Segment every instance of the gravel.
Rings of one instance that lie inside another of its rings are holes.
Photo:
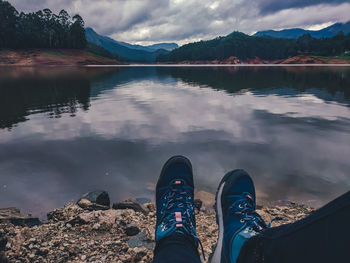
[[[132,209],[119,205],[123,209],[113,209],[93,211],[85,210],[75,204],[68,204],[49,213],[47,221],[40,225],[31,227],[15,225],[9,222],[0,223],[0,238],[7,243],[0,248],[0,262],[3,253],[9,262],[21,263],[26,262],[76,262],[115,262],[119,263],[144,262],[152,262],[155,239],[154,232],[156,219],[155,206],[150,202],[141,206],[129,204]],[[289,202],[285,205],[259,207],[257,211],[268,222],[273,218],[277,216],[284,219],[272,222],[272,226],[294,222],[312,213],[314,209],[310,207]],[[203,245],[207,260],[216,242],[218,230],[213,209],[208,208],[200,210],[196,216],[197,224],[197,233]]]

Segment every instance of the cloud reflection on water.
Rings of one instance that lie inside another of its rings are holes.
[[[132,68],[119,70],[93,69],[95,76],[91,77],[91,71],[76,80],[82,86],[80,94],[86,94],[85,89],[89,90],[90,98],[80,99],[87,102],[87,106],[75,108],[73,117],[63,111],[58,118],[48,118],[47,111],[26,114],[28,119],[9,129],[0,130],[0,185],[7,185],[0,190],[1,206],[20,206],[40,214],[69,200],[78,198],[80,194],[93,189],[107,189],[114,200],[135,196],[151,196],[152,192],[146,189],[155,182],[164,161],[173,154],[184,154],[193,161],[197,188],[213,192],[224,173],[233,168],[244,168],[251,174],[256,182],[259,195],[266,200],[289,199],[321,205],[349,189],[350,183],[350,144],[350,112],[347,102],[346,92],[331,93],[326,90],[299,90],[295,87],[304,87],[313,77],[325,73],[316,71],[288,72],[289,68],[264,71],[249,69],[230,71],[226,69],[206,69],[202,79],[200,69],[191,75],[185,70]],[[76,95],[70,91],[70,99],[60,95],[61,100],[55,104],[59,109],[71,105]],[[339,82],[339,73],[328,69],[327,74],[333,77],[326,85]],[[223,84],[220,88],[210,86],[211,81]],[[349,80],[349,71],[345,69],[345,81],[345,85]],[[206,73],[211,73],[211,78],[205,86]],[[45,81],[40,77],[35,79],[36,83]],[[256,80],[251,80],[252,76],[258,76]],[[36,106],[40,110],[46,107]],[[261,82],[262,75],[265,81]]]

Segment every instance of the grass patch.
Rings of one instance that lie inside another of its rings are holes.
[[[53,57],[59,58],[63,58],[67,57],[67,56],[59,52],[55,51],[46,51],[42,53],[44,56]]]
[[[342,56],[312,56],[310,57],[317,58],[326,60],[337,59],[350,60],[350,56],[344,55],[340,55]]]
[[[350,60],[350,56],[348,55],[344,55],[342,56],[338,56],[334,58],[338,58],[346,60]]]
[[[90,52],[87,53],[94,57],[99,58],[107,59],[105,58],[109,59],[108,58],[94,53]]]

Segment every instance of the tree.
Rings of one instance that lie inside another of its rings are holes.
[[[2,47],[11,46],[15,46],[17,45],[15,35],[16,37],[16,32],[18,24],[18,13],[17,11],[9,2],[0,0],[0,48]]]
[[[0,0],[0,48],[81,48],[85,48],[86,44],[86,40],[83,19],[78,15],[74,15],[73,20],[65,10],[61,10],[58,15],[54,14],[50,9],[46,9],[31,13],[18,13],[16,9],[7,1]]]
[[[70,27],[69,31],[70,37],[70,41],[73,49],[74,48],[81,49],[86,47],[87,43],[84,26],[84,22],[81,16],[77,14],[78,15],[73,16],[73,20],[74,22]]]

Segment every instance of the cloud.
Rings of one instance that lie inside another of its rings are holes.
[[[120,0],[59,0],[55,1],[43,0],[9,0],[19,11],[33,11],[47,7],[58,13],[63,7],[71,14],[79,13],[84,18],[86,25],[94,28],[98,33],[109,36],[121,41],[144,44],[151,44],[157,42],[169,42],[174,41],[182,44],[203,39],[210,39],[222,35],[228,34],[236,30],[244,32],[249,34],[261,30],[297,27],[308,28],[332,22],[344,22],[350,19],[350,3],[346,0],[310,0],[306,1],[298,0],[254,0],[250,1],[238,0]]]
[[[258,0],[257,2],[259,5],[260,9],[260,13],[264,14],[268,13],[272,13],[278,11],[286,9],[295,8],[300,8],[318,5],[321,4],[332,5],[336,5],[350,2],[347,0],[282,0],[284,1],[276,0]]]
[[[350,3],[344,3],[340,5],[317,5],[304,8],[300,9],[286,9],[281,11],[257,18],[257,24],[261,25],[256,29],[259,30],[271,28],[278,29],[296,27],[308,28],[322,24],[328,25],[326,23],[333,22],[347,22],[350,18]]]

